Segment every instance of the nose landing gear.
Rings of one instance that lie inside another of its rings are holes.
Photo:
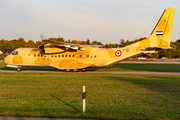
[[[82,72],[86,72],[87,70],[87,68],[83,68],[82,71]]]
[[[21,66],[18,66],[17,71],[19,72],[23,71],[22,70]]]

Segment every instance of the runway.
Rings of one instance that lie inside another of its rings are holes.
[[[0,120],[83,120],[81,119],[68,119],[54,118],[38,118],[24,117],[10,117],[2,116],[1,115]]]
[[[84,74],[91,73],[89,74],[94,73],[109,74],[146,74],[161,75],[180,75],[180,72],[159,72],[143,71],[94,71],[78,72],[73,72],[57,71],[41,70],[23,70],[20,72],[25,73],[75,73]],[[16,73],[14,72],[20,73],[16,70],[0,70],[0,72],[9,72]]]
[[[180,72],[159,72],[143,71],[87,71],[85,72],[75,72],[78,73],[97,73],[112,74],[159,74],[174,75],[180,75]],[[64,71],[60,71],[46,70],[23,70],[20,72],[25,73],[68,73]],[[119,63],[140,63],[138,64],[143,63],[169,63],[167,64],[172,63],[176,63],[174,64],[180,63],[180,62],[171,62],[155,61],[123,61]],[[0,72],[17,72],[17,70],[0,70]],[[0,62],[3,62],[3,60],[0,60]],[[67,72],[70,73],[75,73],[73,72]]]

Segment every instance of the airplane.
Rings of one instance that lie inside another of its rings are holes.
[[[37,48],[18,48],[14,50],[11,54],[6,57],[5,56],[4,62],[9,66],[18,68],[17,69],[17,71],[22,71],[21,66],[49,66],[69,72],[72,70],[74,72],[78,72],[80,69],[82,72],[86,72],[87,68],[98,67],[103,67],[110,66],[131,57],[137,56],[143,53],[155,53],[159,50],[170,49],[174,49],[170,47],[170,44],[173,25],[174,16],[175,12],[175,8],[167,8],[162,15],[159,20],[157,24],[149,37],[143,40],[121,48],[100,48],[100,46],[92,45],[84,45],[67,43],[46,39],[42,39],[42,41],[46,44]]]

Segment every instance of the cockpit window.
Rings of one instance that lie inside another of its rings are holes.
[[[14,51],[13,50],[12,55],[18,55],[18,51]]]

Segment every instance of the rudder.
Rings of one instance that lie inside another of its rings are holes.
[[[155,27],[149,38],[150,43],[150,47],[155,47],[167,49],[170,48],[170,44],[172,32],[173,24],[175,9],[176,8],[166,8],[164,12],[159,20],[159,21]]]

